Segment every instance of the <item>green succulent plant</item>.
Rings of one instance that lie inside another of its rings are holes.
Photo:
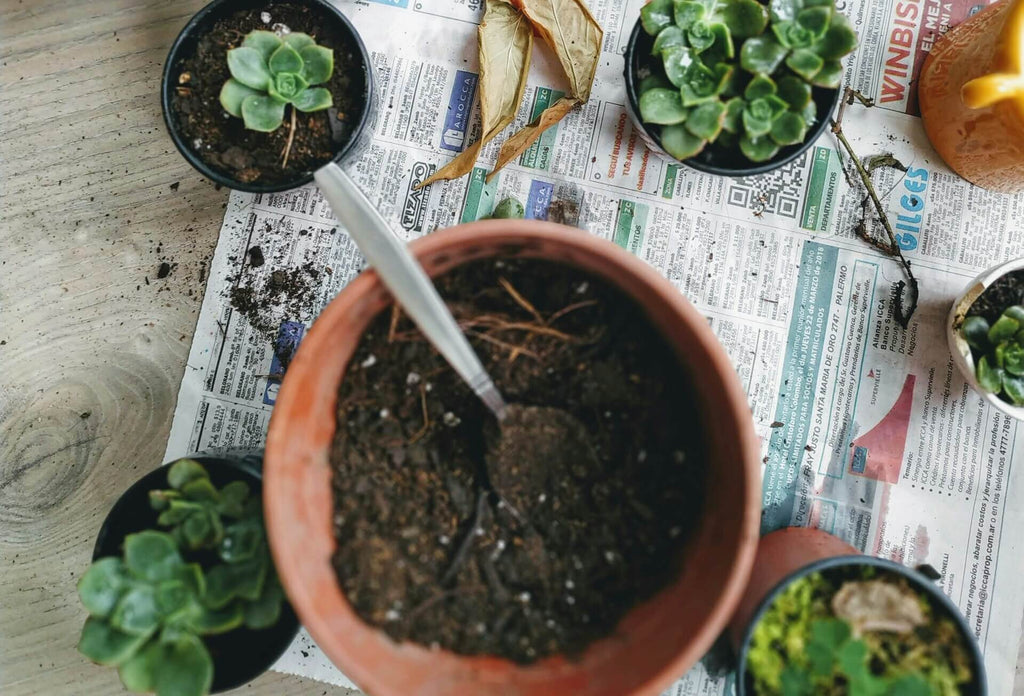
[[[206,470],[194,460],[180,460],[169,468],[170,491],[152,491],[149,502],[161,512],[159,525],[173,527],[171,532],[148,530],[126,536],[121,557],[105,557],[94,562],[78,582],[79,597],[89,613],[77,647],[82,654],[100,664],[117,667],[124,686],[132,692],[154,692],[159,696],[201,696],[209,692],[213,676],[213,661],[200,636],[224,633],[244,625],[251,629],[268,628],[278,621],[284,596],[270,558],[257,499],[250,499],[247,484],[233,481],[218,491],[210,482]],[[203,505],[174,520],[167,519],[168,512],[192,504],[199,489]],[[190,560],[183,552],[199,551],[200,558],[214,557],[221,562],[206,565]],[[225,512],[231,513],[225,524]]]
[[[230,115],[243,119],[246,129],[270,133],[283,124],[287,104],[303,112],[321,111],[332,106],[332,98],[329,89],[314,86],[327,82],[333,73],[334,66],[332,50],[316,44],[313,38],[304,33],[294,32],[279,37],[273,32],[258,30],[248,33],[240,46],[227,52],[227,62],[232,77],[226,81],[220,92],[220,103]]]
[[[970,658],[958,626],[951,618],[933,610],[930,604],[920,595],[915,596],[926,622],[906,632],[866,629],[857,631],[844,619],[836,615],[833,599],[847,582],[871,579],[889,583],[913,595],[917,594],[901,578],[866,567],[846,571],[835,569],[812,573],[791,583],[779,593],[754,627],[747,654],[747,675],[753,683],[752,693],[764,696],[957,696],[971,679]],[[879,612],[892,611],[890,606],[875,607]]]
[[[981,316],[970,316],[965,319],[961,328],[961,334],[970,346],[975,362],[975,371],[978,383],[984,389],[1017,406],[1024,406],[1024,306],[1015,305],[1006,308],[1000,317],[991,325]]]
[[[771,75],[784,63],[791,71],[813,85],[828,88],[837,88],[842,78],[843,68],[840,60],[856,48],[857,35],[848,20],[835,9],[833,0],[771,0],[770,7],[771,33],[752,38],[744,43],[740,55],[740,64],[747,72]]]
[[[646,123],[659,126],[662,147],[676,159],[686,159],[700,153],[710,142],[738,148],[747,159],[758,163],[773,158],[782,146],[802,143],[810,126],[818,119],[816,103],[812,100],[812,86],[837,87],[843,69],[837,60],[856,46],[856,35],[846,20],[835,11],[833,0],[776,0],[763,4],[754,0],[653,0],[641,9],[641,22],[646,32],[654,36],[650,73],[638,83],[640,117]]]

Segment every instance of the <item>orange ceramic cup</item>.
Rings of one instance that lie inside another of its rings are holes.
[[[1024,190],[1024,0],[1002,0],[950,30],[934,47],[924,64],[918,86],[919,105],[926,132],[934,148],[951,168],[970,182],[990,190],[1008,192]]]
[[[432,277],[475,259],[498,257],[544,258],[582,268],[608,280],[634,298],[673,347],[691,375],[705,417],[709,472],[704,502],[706,513],[693,533],[681,577],[624,617],[612,636],[594,643],[579,658],[551,657],[526,666],[487,656],[467,657],[392,640],[381,631],[364,623],[344,598],[331,563],[333,549],[330,447],[334,432],[337,389],[361,335],[374,316],[387,307],[391,299],[373,271],[361,274],[328,305],[303,341],[285,377],[270,424],[264,467],[264,502],[267,528],[276,566],[290,600],[299,617],[328,657],[364,690],[374,696],[630,696],[659,694],[701,657],[724,628],[746,585],[757,544],[760,513],[759,448],[746,398],[729,359],[701,314],[667,281],[645,263],[611,243],[582,232],[546,222],[497,220],[473,223],[429,235],[413,243],[412,250]]]

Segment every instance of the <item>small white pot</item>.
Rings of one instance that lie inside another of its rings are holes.
[[[947,321],[947,339],[954,362],[967,382],[992,406],[1007,415],[1018,420],[1024,421],[1024,407],[1014,406],[1004,401],[996,395],[983,389],[977,381],[974,362],[969,345],[959,331],[969,309],[978,297],[993,283],[1008,272],[1024,269],[1024,258],[1019,258],[985,270],[969,283],[953,302]]]

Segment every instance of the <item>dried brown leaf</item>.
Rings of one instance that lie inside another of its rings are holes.
[[[478,30],[478,44],[480,60],[480,99],[483,137],[467,148],[444,167],[417,187],[421,188],[441,179],[453,179],[463,176],[471,171],[483,146],[492,139],[513,120],[525,90],[533,41],[532,27],[523,14],[507,0],[486,0],[485,14]]]
[[[588,100],[600,58],[603,31],[582,0],[514,0],[542,38],[554,51],[569,81],[569,93],[542,113],[536,120],[511,137],[502,147],[495,168],[488,176],[488,182],[510,161],[527,149],[544,131],[562,119],[574,107]]]

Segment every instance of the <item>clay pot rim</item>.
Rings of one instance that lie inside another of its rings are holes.
[[[680,291],[645,262],[608,241],[579,230],[548,222],[529,220],[487,220],[462,225],[415,240],[409,247],[418,258],[440,256],[445,250],[489,246],[516,248],[538,243],[554,244],[609,263],[623,277],[630,277],[657,296],[657,303],[687,325],[699,347],[702,367],[714,373],[721,388],[710,397],[720,402],[736,431],[730,435],[742,456],[735,479],[744,487],[745,499],[738,500],[731,514],[741,519],[726,579],[717,592],[717,602],[689,643],[656,671],[644,676],[630,692],[631,696],[657,696],[707,651],[724,628],[743,595],[756,552],[760,514],[760,450],[747,400],[734,368],[702,314],[687,301]],[[308,394],[299,396],[300,382],[316,369],[316,356],[326,348],[329,329],[353,322],[344,315],[352,309],[354,300],[384,290],[376,274],[370,269],[353,280],[323,311],[297,352],[288,373],[300,375],[295,379],[284,378],[267,439],[264,504],[268,535],[282,583],[303,624],[332,661],[369,694],[392,694],[373,672],[354,659],[351,637],[339,634],[325,612],[317,610],[318,596],[310,586],[311,580],[291,562],[303,552],[288,547],[286,529],[303,525],[300,516],[276,484],[285,482],[288,441],[280,423],[296,416],[280,407],[284,401],[292,411],[306,408],[298,403],[312,399]],[[443,650],[436,653],[458,661],[481,673],[498,672],[507,684],[514,684],[514,673],[565,671],[566,658],[559,654],[525,666],[491,656],[464,656]],[[359,622],[337,581],[324,590]],[[426,651],[419,644],[390,642],[396,651]],[[599,640],[586,649],[578,661],[584,662],[588,653],[615,636]],[[660,593],[642,603],[622,619],[624,623],[636,610],[657,598]],[[622,287],[613,277],[604,276],[609,282]],[[401,664],[396,662],[393,669],[402,670]]]
[[[1024,421],[1024,406],[1015,406],[1002,400],[997,395],[983,389],[977,381],[974,362],[970,347],[958,330],[969,309],[981,294],[996,281],[1009,272],[1024,269],[1024,258],[1017,258],[986,269],[969,282],[954,300],[947,318],[946,327],[947,340],[953,360],[961,374],[971,387],[990,405],[1004,414],[1019,421]]]
[[[844,566],[871,566],[890,571],[907,579],[917,591],[928,596],[935,606],[940,607],[957,625],[972,660],[977,689],[968,696],[988,696],[984,660],[980,648],[964,616],[950,598],[933,582],[916,570],[890,560],[862,554],[852,554],[824,558],[803,566],[785,577],[772,588],[757,607],[745,631],[737,660],[736,673],[737,696],[756,696],[746,688],[747,659],[754,630],[765,613],[781,592],[792,583],[812,573]]]

